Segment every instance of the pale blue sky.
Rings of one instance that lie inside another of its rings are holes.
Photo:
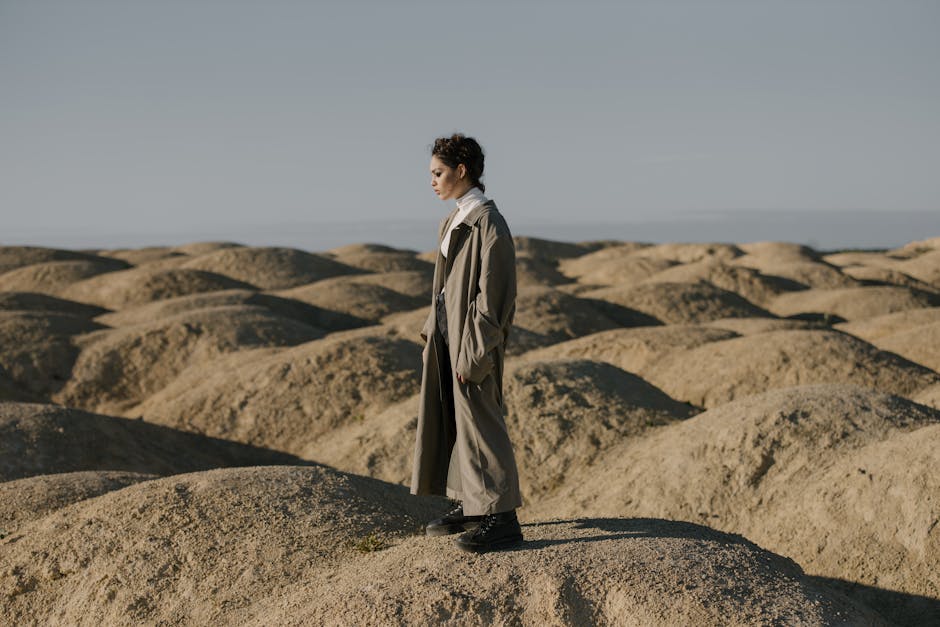
[[[428,147],[435,137],[459,129],[477,137],[487,151],[487,188],[519,235],[541,223],[598,223],[597,239],[610,235],[600,223],[684,220],[725,211],[841,210],[940,211],[940,2],[842,0],[594,2],[341,2],[181,0],[0,0],[0,241],[111,246],[221,238],[322,248],[317,223],[363,221],[362,230],[333,238],[394,243],[435,237],[438,219],[449,210],[429,189]]]

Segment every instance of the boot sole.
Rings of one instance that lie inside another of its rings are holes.
[[[464,544],[459,542],[455,542],[459,548],[465,551],[475,553],[481,553],[513,547],[523,542],[523,537],[521,534],[516,536],[511,536],[489,544],[481,545]]]
[[[426,527],[426,536],[440,536],[458,534],[479,526],[479,522],[468,522],[468,523],[437,526],[430,527]]]

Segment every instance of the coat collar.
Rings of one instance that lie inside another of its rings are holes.
[[[471,227],[488,209],[495,209],[495,202],[490,199],[470,211],[461,222]]]

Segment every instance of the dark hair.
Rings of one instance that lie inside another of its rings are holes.
[[[484,166],[484,155],[481,147],[475,139],[459,133],[455,133],[449,137],[441,137],[436,139],[431,151],[432,156],[436,156],[449,167],[456,168],[460,163],[464,164],[470,177],[472,185],[478,187],[481,191],[485,191],[485,186],[480,180],[483,174]]]

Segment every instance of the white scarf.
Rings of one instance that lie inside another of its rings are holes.
[[[462,222],[465,217],[475,208],[487,201],[487,199],[478,187],[472,186],[466,193],[456,200],[458,210],[453,219],[442,241],[441,248],[442,254],[446,257],[449,245],[451,235],[455,227]]]

